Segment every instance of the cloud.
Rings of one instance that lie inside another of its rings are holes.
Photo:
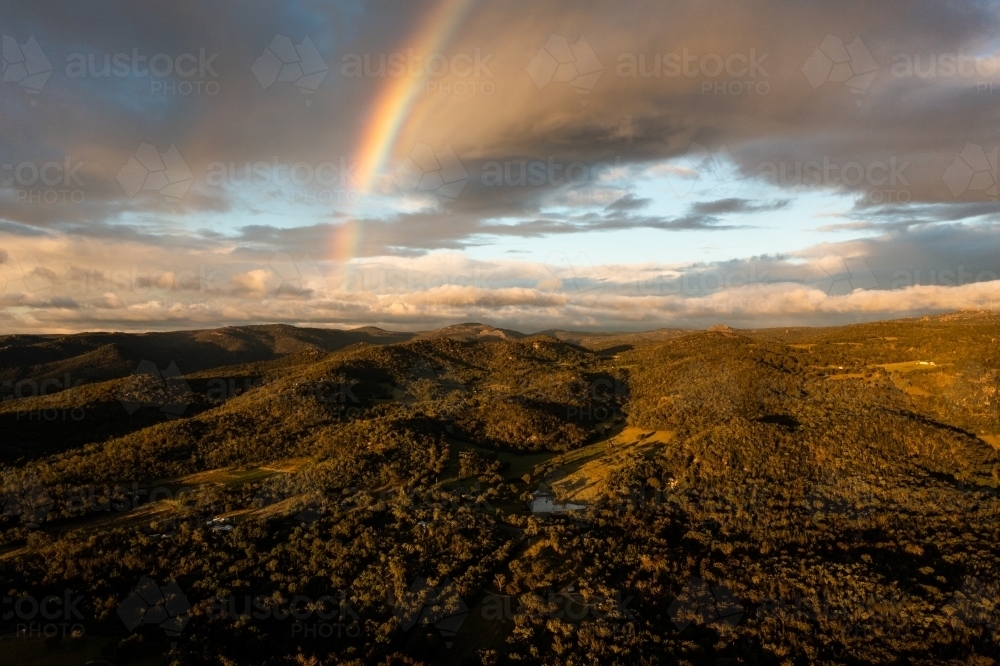
[[[629,211],[641,209],[652,203],[652,199],[638,197],[633,194],[628,194],[607,205],[605,211]]]
[[[552,257],[549,263],[520,259],[474,260],[457,251],[433,251],[418,257],[382,256],[354,260],[345,265],[327,261],[315,262],[315,279],[303,284],[279,275],[273,254],[249,251],[193,255],[164,252],[129,239],[97,242],[85,238],[38,241],[19,237],[4,244],[5,265],[28,266],[36,282],[18,282],[11,292],[4,283],[0,312],[5,331],[180,328],[271,322],[343,326],[371,324],[413,330],[474,319],[531,331],[572,325],[593,329],[638,329],[662,326],[700,326],[719,321],[748,326],[852,322],[859,318],[906,316],[963,308],[1000,308],[1000,236],[993,227],[953,224],[898,231],[837,243],[822,243],[791,254],[758,256],[745,259],[668,265],[591,263],[583,256]],[[293,254],[286,261],[305,266],[306,254]],[[37,265],[23,260],[33,251]]]
[[[737,295],[758,294],[769,310],[728,310],[735,322],[848,317],[850,308],[887,314],[938,309],[951,293],[957,303],[974,303],[997,267],[996,130],[1000,77],[973,63],[970,75],[907,73],[906,63],[960,53],[990,54],[1000,27],[999,3],[888,0],[880,3],[770,1],[615,5],[601,2],[474,4],[442,52],[448,71],[409,81],[413,99],[371,184],[357,182],[361,144],[386,90],[410,75],[379,71],[379,61],[406,52],[436,1],[420,0],[388,12],[368,3],[234,3],[227,0],[183,0],[151,6],[139,16],[128,4],[114,0],[95,6],[63,1],[11,4],[4,27],[22,45],[34,36],[54,70],[36,95],[6,83],[0,101],[6,129],[0,143],[0,245],[17,262],[37,256],[52,293],[7,285],[0,310],[4,330],[175,327],[256,321],[430,325],[481,316],[528,327],[573,322],[594,327],[696,322],[723,315]],[[790,214],[803,212],[801,245],[770,256],[729,256],[713,250],[709,261],[679,265],[628,263],[591,267],[579,279],[603,294],[585,301],[556,289],[544,264],[519,259],[506,243],[554,239],[571,250],[627,230],[651,248],[657,238],[676,246],[708,231],[717,239],[753,227],[764,236]],[[390,175],[421,144],[449,157],[464,186],[447,201],[400,189]],[[862,44],[876,66],[863,86],[842,85],[826,72],[817,86],[802,69],[822,44]],[[867,262],[880,298],[822,292],[807,285],[812,270],[830,256]],[[312,79],[264,85],[252,68],[280,35],[307,48]],[[145,172],[139,189],[118,178],[143,145],[180,158],[187,168],[177,197],[164,197],[157,170]],[[327,285],[278,280],[267,262],[276,253],[315,257]],[[541,53],[559,52],[563,43],[579,46],[571,67],[558,72]],[[357,239],[349,261],[328,259],[337,237]],[[495,245],[510,262],[477,262],[470,257]],[[162,76],[148,71],[156,54],[175,69]],[[101,70],[120,53],[130,66],[119,72]],[[404,281],[394,285],[376,277],[375,265]],[[344,63],[364,60],[359,75],[345,73]],[[175,68],[195,63],[190,76]]]
[[[722,200],[698,202],[691,206],[692,213],[703,215],[735,214],[739,213],[746,214],[779,210],[787,207],[790,201],[786,199],[759,204],[745,199],[735,198],[727,198]]]
[[[45,231],[36,227],[5,220],[0,220],[0,231],[10,234],[14,234],[24,236],[46,236],[50,235]]]
[[[451,146],[462,163],[541,161],[595,163],[650,164],[683,156],[693,143],[727,146],[745,175],[757,174],[762,164],[787,165],[827,159],[839,165],[896,161],[912,165],[905,171],[912,199],[956,203],[940,176],[968,142],[989,144],[996,121],[994,97],[975,88],[991,77],[897,77],[892,68],[896,55],[973,52],[1000,27],[995,3],[953,5],[895,0],[847,12],[852,3],[724,2],[711,12],[695,4],[668,7],[646,2],[630,11],[595,2],[576,3],[571,10],[525,3],[519,12],[480,3],[449,46],[447,56],[487,54],[489,65],[467,76],[445,75],[419,97],[396,148],[402,161],[415,145]],[[358,129],[369,117],[372,100],[387,82],[386,76],[343,76],[344,58],[357,54],[374,62],[399,50],[431,3],[416,3],[389,19],[345,1],[299,11],[275,6],[186,1],[151,9],[141,22],[131,20],[119,2],[88,9],[69,1],[13,10],[8,24],[35,33],[56,68],[42,94],[73,101],[73,118],[63,117],[60,104],[36,105],[29,118],[17,112],[15,95],[2,102],[15,120],[3,151],[16,161],[79,160],[87,204],[76,207],[87,220],[104,220],[138,210],[167,210],[156,197],[127,198],[115,177],[143,142],[163,151],[173,144],[197,178],[181,202],[184,211],[225,211],[235,204],[230,190],[206,187],[204,175],[211,164],[311,163],[354,158]],[[880,67],[859,111],[850,91],[812,87],[800,68],[829,33],[850,41],[861,34]],[[306,108],[295,86],[262,88],[250,69],[277,35],[289,36],[296,45],[308,36],[328,69]],[[583,36],[602,65],[600,77],[586,95],[586,107],[571,86],[537,86],[529,72],[529,61],[555,34]],[[147,58],[159,52],[173,59],[189,53],[210,64],[192,77],[138,75],[116,75],[68,74],[67,67],[78,55],[96,61],[135,49]],[[511,187],[495,198],[481,189],[463,193],[455,205],[485,207],[484,215],[533,204],[541,191]],[[34,207],[18,221],[65,219],[56,207]],[[185,82],[217,85],[216,93],[177,94],[171,86]],[[445,94],[457,84],[479,84],[479,94]],[[868,191],[880,187],[864,180],[844,188]],[[671,58],[690,58],[675,73]],[[634,195],[614,210],[645,199]]]
[[[262,296],[272,288],[269,284],[272,280],[272,275],[269,271],[262,269],[257,269],[236,275],[231,279],[232,289],[232,293],[236,295],[249,295]]]

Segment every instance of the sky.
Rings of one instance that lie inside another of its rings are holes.
[[[524,330],[642,330],[664,327],[831,325],[1000,306],[1000,253],[997,146],[1000,141],[1000,2],[963,0],[641,2],[436,0],[380,1],[178,0],[171,2],[0,1],[3,64],[0,109],[0,333],[167,330],[264,323],[419,330],[472,321]]]

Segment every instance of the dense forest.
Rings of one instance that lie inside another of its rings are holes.
[[[825,329],[670,331],[605,336],[554,331],[530,336],[473,324],[420,335],[257,327],[173,335],[169,346],[137,336],[0,337],[2,506],[0,521],[0,582],[4,592],[0,650],[17,664],[208,664],[993,664],[1000,654],[1000,347],[1000,316],[970,312]]]

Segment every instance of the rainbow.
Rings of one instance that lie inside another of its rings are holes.
[[[413,108],[426,87],[428,77],[425,72],[421,77],[390,77],[376,99],[369,121],[363,130],[354,157],[359,166],[356,172],[361,194],[369,192],[376,178],[393,154],[398,137],[411,116]],[[479,0],[440,0],[436,7],[428,14],[408,41],[407,46],[425,57],[444,50],[455,32]],[[334,235],[333,256],[339,266],[348,261],[356,254],[361,238],[361,225],[352,219],[339,227]]]

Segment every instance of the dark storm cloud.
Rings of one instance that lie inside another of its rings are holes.
[[[777,185],[790,188],[905,189],[910,200],[962,204],[980,193],[950,194],[941,176],[968,142],[990,149],[998,142],[1000,76],[907,75],[900,63],[950,54],[985,52],[1000,26],[996,3],[897,2],[810,2],[630,3],[629,10],[599,2],[479,4],[448,46],[453,52],[477,49],[489,54],[496,94],[474,98],[422,96],[426,121],[412,130],[419,136],[447,133],[460,157],[475,164],[532,160],[640,165],[685,154],[695,142],[714,149],[724,144],[745,174],[779,173]],[[196,179],[183,210],[227,211],[231,203],[225,191],[205,192],[200,181],[209,165],[279,160],[288,163],[350,158],[384,78],[349,78],[339,75],[345,54],[373,55],[400,50],[435,3],[308,2],[292,5],[271,2],[187,1],[138,7],[128,2],[4,3],[5,29],[22,42],[35,35],[52,64],[54,72],[31,108],[22,94],[4,95],[5,129],[0,145],[4,160],[42,160],[66,157],[86,163],[87,203],[65,212],[52,207],[0,212],[7,219],[44,227],[76,214],[83,223],[161,207],[155,197],[128,198],[115,178],[142,142],[164,151],[174,144]],[[604,69],[581,107],[567,84],[536,85],[526,73],[531,58],[552,34],[585,37]],[[329,70],[309,102],[290,83],[263,88],[249,70],[276,34],[312,39]],[[878,69],[867,87],[853,92],[840,82],[825,82],[814,89],[802,68],[828,34],[848,45],[859,36]],[[488,188],[473,180],[456,206],[486,217],[508,214],[536,217],[545,188]],[[876,169],[859,183],[838,170],[816,183],[795,174],[797,164],[826,162]],[[137,75],[156,53],[197,70],[192,77]],[[88,67],[123,53],[129,75],[93,76]],[[878,164],[905,163],[903,183],[884,184]],[[215,85],[213,93],[175,94],[171,86],[188,81]],[[610,206],[621,210],[631,202],[621,198]],[[733,94],[752,85],[761,87],[750,94]]]
[[[539,5],[507,30],[541,46],[552,33],[574,40],[583,34],[604,68],[586,98],[586,107],[573,109],[571,86],[546,83],[540,90],[529,80],[503,100],[512,112],[507,120],[478,107],[470,101],[469,127],[448,125],[453,144],[460,144],[465,133],[477,136],[458,152],[501,161],[528,153],[591,161],[620,158],[629,164],[685,155],[694,142],[715,150],[725,145],[746,175],[757,175],[768,167],[794,174],[796,165],[813,163],[838,165],[815,182],[804,176],[778,180],[780,187],[905,191],[910,200],[954,201],[941,176],[968,142],[990,149],[996,146],[1000,73],[986,65],[981,76],[973,66],[970,77],[941,68],[929,79],[900,70],[900,62],[921,62],[962,53],[990,53],[1000,17],[995,3],[936,3],[930,2],[725,3],[635,3],[628,12],[604,4]],[[875,77],[850,88],[841,82],[822,80],[815,89],[803,69],[828,35],[836,44],[851,45],[858,37],[871,56]],[[489,5],[473,28],[482,42],[491,23],[499,21],[500,9]],[[755,73],[736,66],[732,75],[716,66],[733,56],[735,66],[750,60],[753,54],[760,63]],[[511,79],[528,64],[529,54],[503,72]],[[853,177],[858,167],[865,173],[859,181]],[[906,165],[901,176],[890,167]]]
[[[52,235],[45,231],[32,226],[6,220],[0,220],[0,231],[14,235],[30,237],[45,237]]]
[[[694,265],[685,275],[686,284],[694,286],[691,295],[698,295],[727,287],[751,285],[759,287],[786,282],[801,283],[814,286],[828,279],[854,280],[851,286],[871,290],[897,290],[916,285],[952,287],[1000,279],[1000,235],[996,226],[973,226],[957,224],[906,230],[889,230],[876,236],[844,242],[822,244],[794,254],[772,255]],[[817,271],[816,261],[827,268]]]
[[[628,211],[641,209],[649,205],[653,199],[637,197],[631,194],[628,194],[613,202],[604,209],[607,211]]]
[[[913,224],[941,222],[953,222],[985,217],[996,217],[1000,211],[1000,204],[993,202],[976,202],[974,203],[935,204],[920,204],[907,206],[899,205],[874,208],[861,207],[857,210],[869,219],[891,223],[906,222]]]
[[[1000,230],[997,225],[975,226],[957,224],[936,226],[916,230],[898,231],[857,242],[869,254],[867,260],[881,288],[898,288],[912,284],[958,285],[997,279],[1000,275]]]
[[[883,206],[866,205],[862,202],[855,206],[850,217],[860,217],[865,219],[821,225],[817,229],[821,231],[904,231],[911,228],[942,223],[967,222],[974,224],[996,222],[1000,213],[1000,205],[994,202],[987,202],[952,204],[918,204]]]
[[[569,0],[475,4],[442,48],[447,54],[482,52],[490,61],[481,79],[443,78],[440,83],[491,84],[492,94],[417,90],[371,195],[392,202],[382,214],[335,203],[283,226],[266,216],[278,205],[286,220],[292,217],[279,183],[242,180],[248,165],[351,163],[373,117],[393,110],[375,107],[381,92],[395,82],[389,75],[342,76],[344,57],[407,52],[439,2],[275,2],[271,0],[184,0],[168,3],[46,1],[0,3],[3,30],[20,44],[36,37],[54,71],[37,95],[10,81],[0,84],[0,167],[5,168],[0,196],[0,231],[10,239],[11,257],[24,259],[33,245],[64,238],[126,243],[156,258],[208,252],[262,267],[273,252],[325,255],[342,223],[360,226],[358,256],[418,257],[436,250],[461,250],[509,238],[534,238],[638,229],[723,232],[750,224],[740,218],[785,209],[800,195],[819,190],[847,193],[858,203],[820,228],[866,236],[782,255],[692,266],[690,274],[752,274],[763,283],[806,280],[811,259],[863,258],[875,286],[958,282],[997,272],[996,148],[1000,139],[1000,73],[997,56],[1000,10],[997,2],[795,0],[691,2]],[[459,198],[416,211],[387,174],[419,143],[453,149],[470,177]],[[732,163],[744,186],[769,185],[766,197],[715,191],[701,201],[643,189],[636,184],[669,159],[673,169],[698,150]],[[251,69],[277,35],[312,42],[328,71],[316,88],[301,90],[290,82],[262,83]],[[161,156],[174,147],[184,164],[186,189],[174,200],[119,176],[144,143]],[[529,68],[552,38],[585,39],[601,74],[570,84]],[[828,59],[849,47],[864,51],[850,62],[851,81],[834,80]],[[42,185],[30,174],[51,164],[61,165],[62,181]],[[192,74],[148,73],[152,58]],[[961,54],[978,54],[985,65],[955,70]],[[532,164],[543,165],[541,182],[520,180]],[[121,53],[124,74],[100,73],[106,57],[114,68]],[[71,309],[70,302],[51,299],[33,307]],[[24,182],[6,183],[16,166],[25,165]],[[657,215],[663,202],[675,204],[676,215]],[[254,294],[260,283],[246,279],[243,294]],[[358,317],[367,303],[337,317]],[[93,323],[85,306],[77,321]]]
[[[38,95],[27,95],[8,82],[0,102],[4,117],[0,154],[4,163],[40,163],[66,159],[84,166],[78,173],[87,200],[65,214],[52,206],[0,212],[4,216],[43,226],[75,214],[85,220],[114,217],[130,211],[160,209],[163,199],[142,194],[130,198],[116,177],[143,142],[164,153],[173,145],[196,180],[182,201],[186,210],[227,211],[227,193],[200,187],[209,165],[266,162],[317,164],[349,157],[359,125],[383,80],[350,81],[337,75],[340,54],[366,48],[386,51],[403,40],[427,3],[413,2],[379,16],[368,13],[374,3],[353,2],[284,4],[265,1],[236,2],[212,0],[137,5],[126,2],[89,2],[3,3],[4,31],[22,44],[34,36],[54,69]],[[275,83],[265,89],[250,69],[277,35],[287,35],[297,45],[308,36],[329,69],[323,81],[308,98],[290,83]]]
[[[789,200],[780,200],[771,202],[759,203],[739,198],[727,198],[714,201],[699,202],[691,206],[692,213],[707,215],[712,215],[742,213],[746,214],[779,210],[788,206]]]

